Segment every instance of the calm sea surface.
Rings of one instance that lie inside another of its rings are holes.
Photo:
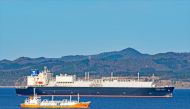
[[[190,109],[190,90],[184,89],[179,89],[174,91],[174,97],[172,98],[87,98],[81,97],[81,100],[84,101],[89,101],[89,99],[92,103],[90,107],[90,109]],[[14,89],[10,88],[0,88],[0,109],[20,109],[19,106],[19,104],[23,102],[26,97],[24,96],[16,96],[15,91]],[[64,98],[57,97],[54,99],[62,99]],[[73,99],[77,99],[75,98],[73,97]]]

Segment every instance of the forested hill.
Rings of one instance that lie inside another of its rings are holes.
[[[138,71],[143,75],[151,76],[153,73],[157,76],[159,76],[163,79],[179,80],[186,81],[190,81],[190,53],[177,53],[171,52],[155,54],[156,55],[143,54],[136,50],[132,48],[127,48],[120,51],[106,52],[94,55],[78,55],[64,56],[60,58],[49,58],[41,57],[37,58],[21,57],[13,61],[7,60],[0,60],[0,85],[13,85],[15,81],[22,77],[30,74],[30,69],[37,69],[42,70],[45,65],[55,74],[57,74],[65,72],[71,74],[76,74],[80,76],[84,75],[84,72],[90,72],[91,75],[99,75],[103,76],[110,75],[110,72],[114,72],[114,75],[136,75]]]

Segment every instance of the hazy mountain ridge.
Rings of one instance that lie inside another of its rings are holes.
[[[76,73],[74,74],[83,75],[87,71],[92,73],[90,74],[109,75],[111,71],[116,75],[136,75],[137,72],[141,72],[142,75],[152,75],[153,72],[156,75],[161,76],[161,78],[165,78],[169,79],[178,80],[190,81],[190,53],[177,53],[171,52],[155,54],[156,55],[143,54],[132,48],[128,48],[120,51],[106,52],[95,55],[90,55],[86,56],[82,55],[78,55],[64,56],[60,58],[49,58],[41,57],[37,58],[21,57],[13,61],[7,60],[0,60],[0,77],[3,82],[0,84],[6,84],[6,79],[13,82],[7,83],[11,84],[17,79],[23,76],[29,75],[31,69],[37,69],[41,70],[44,66],[48,66],[49,69],[56,74],[63,72]]]

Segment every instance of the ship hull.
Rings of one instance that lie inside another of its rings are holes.
[[[57,108],[55,109],[60,108],[64,108],[75,109],[73,108],[81,109],[85,109],[89,108],[90,102],[86,102],[86,104],[84,101],[83,103],[79,103],[72,105],[64,105],[66,106],[62,105],[52,105],[54,106],[50,105],[45,105],[45,106],[38,104],[24,104],[24,103],[19,106],[22,108]]]
[[[135,88],[129,87],[131,88],[123,87],[28,87],[26,88],[16,88],[16,94],[19,95],[33,95],[33,89],[35,88],[38,95],[55,95],[64,96],[75,95],[80,94],[80,96],[88,96],[105,97],[172,97],[173,93],[174,87],[160,87],[142,88]]]

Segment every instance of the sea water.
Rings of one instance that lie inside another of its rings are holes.
[[[173,98],[105,98],[89,97],[91,98],[85,97],[80,97],[81,101],[91,101],[90,109],[190,109],[190,89],[175,89],[174,91]],[[25,101],[26,96],[16,96],[15,91],[15,89],[11,88],[0,88],[0,109],[20,109],[19,104]],[[70,98],[60,97],[53,97],[56,99],[68,99]],[[51,99],[50,97],[42,97],[44,98]],[[76,99],[78,98],[74,97],[72,98],[78,100]]]

